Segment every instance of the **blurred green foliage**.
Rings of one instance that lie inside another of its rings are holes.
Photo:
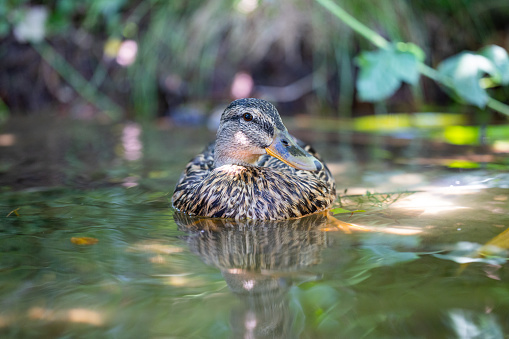
[[[479,55],[464,51],[456,56],[450,57],[438,66],[438,71],[424,63],[424,53],[416,44],[397,43],[396,48],[380,35],[357,20],[346,12],[331,0],[316,0],[342,21],[380,49],[374,52],[365,52],[358,58],[361,72],[356,84],[360,98],[366,101],[379,101],[393,95],[400,86],[402,81],[416,86],[420,73],[451,90],[458,96],[460,100],[477,106],[482,109],[487,106],[509,117],[509,106],[490,97],[484,89],[481,82],[488,83],[492,86],[506,85],[509,74],[509,58],[506,50],[496,45],[485,47]],[[484,74],[488,74],[490,76],[484,79]]]
[[[440,90],[426,81],[417,81],[414,67],[410,71],[400,59],[404,56],[410,60],[413,52],[426,56],[425,62],[434,67],[441,61],[463,50],[477,50],[490,43],[502,45],[507,37],[507,19],[509,8],[505,0],[475,1],[471,0],[393,1],[344,0],[337,2],[344,10],[386,39],[395,43],[394,53],[371,51],[370,41],[364,40],[313,0],[282,0],[277,2],[262,0],[185,1],[69,0],[43,1],[9,0],[0,2],[0,57],[7,55],[20,62],[20,58],[7,51],[9,47],[21,48],[11,35],[31,8],[42,5],[47,11],[45,39],[36,50],[39,54],[50,46],[68,62],[65,66],[57,65],[59,58],[44,58],[62,80],[57,84],[46,72],[45,98],[41,99],[54,103],[68,103],[84,93],[85,99],[104,111],[114,111],[115,103],[139,117],[152,117],[167,110],[174,96],[180,98],[177,102],[198,99],[228,99],[231,81],[237,72],[246,71],[252,75],[256,85],[269,86],[286,86],[311,74],[313,79],[300,102],[303,111],[326,106],[346,117],[358,109],[359,101],[386,101],[395,111],[398,107],[418,109],[423,104],[448,104]],[[6,90],[0,92],[0,97],[12,110],[26,110],[22,100],[13,100],[17,94],[23,98],[34,94],[23,84],[15,86],[0,78]],[[136,62],[122,68],[114,59],[121,42],[132,39],[137,45]],[[365,67],[377,61],[387,70],[380,73],[371,66],[371,74],[380,80],[373,81]],[[493,96],[502,102],[507,99],[506,89],[495,88]],[[68,84],[75,94],[71,99],[58,94]],[[358,60],[361,68],[356,90],[356,56],[363,50]],[[6,62],[0,69],[9,71],[20,64]],[[399,49],[401,41],[412,42],[403,46],[420,46],[406,51]],[[412,84],[413,90],[401,89],[401,81]],[[261,88],[255,87],[258,96],[266,94]],[[84,81],[79,80],[74,74],[81,74]],[[24,76],[10,72],[9,76]],[[46,83],[56,84],[54,89]]]
[[[381,49],[374,51],[365,51],[361,53],[357,60],[360,67],[360,73],[357,82],[357,89],[361,100],[368,101],[378,101],[386,99],[394,94],[401,86],[403,81],[412,85],[417,85],[419,79],[418,62],[424,58],[422,50],[418,49],[414,52],[394,46],[385,49]]]
[[[440,73],[451,78],[454,91],[461,99],[468,103],[484,108],[489,100],[489,96],[482,84],[482,80],[490,86],[505,85],[509,84],[509,58],[506,50],[499,46],[492,45],[482,49],[479,53],[463,52],[447,59],[440,64],[438,69]],[[485,73],[489,75],[489,78],[484,78]]]
[[[8,0],[0,2],[0,37],[4,37],[8,35],[10,30],[22,20],[28,9],[32,6],[45,6],[49,11],[49,15],[46,25],[49,35],[65,34],[66,30],[73,29],[77,22],[84,29],[92,33],[102,32],[105,27],[108,34],[115,34],[122,25],[122,10],[127,9],[128,0],[90,0],[76,1],[70,0],[42,1],[42,2],[26,0]]]

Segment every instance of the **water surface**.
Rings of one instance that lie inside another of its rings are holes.
[[[0,158],[0,220],[0,334],[6,338],[104,337],[123,338],[505,338],[509,333],[509,291],[504,238],[494,241],[498,247],[480,248],[509,227],[509,177],[505,172],[485,169],[463,170],[416,164],[421,145],[416,141],[396,150],[386,145],[352,145],[346,158],[343,144],[333,142],[324,134],[301,131],[303,136],[315,135],[313,142],[328,161],[336,177],[341,197],[337,207],[363,212],[335,214],[335,221],[322,214],[285,222],[234,222],[197,219],[173,212],[169,207],[170,194],[187,160],[213,138],[213,134],[203,130],[166,130],[129,124],[113,126],[56,121],[10,123],[1,133],[13,135],[13,144],[3,146]],[[373,155],[374,148],[378,152],[415,153],[406,164],[390,162]]]

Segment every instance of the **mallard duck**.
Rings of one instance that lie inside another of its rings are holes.
[[[336,196],[335,183],[330,171],[311,147],[293,138],[286,129],[276,108],[265,100],[247,98],[233,101],[222,114],[217,134],[216,141],[189,162],[178,183],[172,198],[172,206],[179,211],[192,215],[216,218],[224,218],[266,220],[277,220],[295,218],[329,209]]]

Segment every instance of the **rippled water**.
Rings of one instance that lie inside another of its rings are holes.
[[[0,336],[7,338],[102,337],[125,338],[505,338],[509,333],[509,291],[505,248],[509,247],[504,231],[509,227],[509,178],[505,172],[445,170],[441,167],[395,166],[379,163],[334,161],[338,146],[323,140],[315,140],[335,171],[339,190],[348,189],[341,197],[341,208],[363,212],[337,214],[333,220],[321,214],[291,221],[257,223],[202,220],[175,213],[169,208],[169,197],[186,160],[210,139],[210,134],[155,130],[134,125],[88,126],[67,124],[59,137],[35,131],[30,140],[21,139],[22,132],[10,125],[15,143],[2,149],[0,164],[3,189],[0,193]],[[480,247],[494,238],[495,247]],[[51,124],[48,131],[60,130],[60,125]]]

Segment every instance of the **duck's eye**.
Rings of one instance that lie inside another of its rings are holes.
[[[243,116],[243,118],[245,121],[249,121],[248,122],[253,120],[253,115],[249,113],[245,113]]]

